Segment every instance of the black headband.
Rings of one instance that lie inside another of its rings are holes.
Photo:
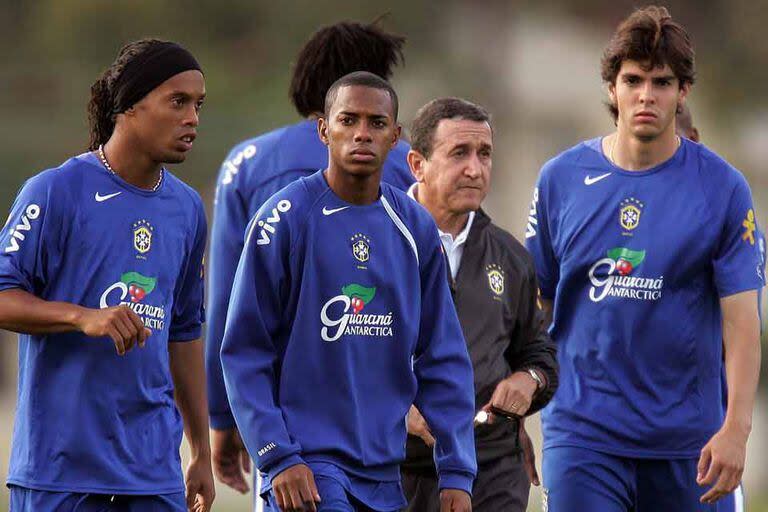
[[[124,112],[147,95],[151,91],[170,78],[180,73],[191,70],[202,71],[197,61],[191,53],[176,43],[168,42],[163,42],[151,46],[126,64],[113,86],[113,113],[116,114]]]

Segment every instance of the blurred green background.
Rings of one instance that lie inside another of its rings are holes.
[[[164,0],[0,0],[0,46],[6,49],[0,64],[0,209],[9,207],[17,190],[27,177],[86,149],[87,133],[85,110],[92,81],[114,58],[122,43],[148,35],[180,41],[198,57],[205,71],[208,95],[195,148],[187,162],[174,171],[198,189],[210,207],[218,166],[232,145],[242,139],[298,119],[286,95],[293,58],[309,34],[321,26],[345,19],[370,21],[387,12],[384,27],[407,37],[405,66],[397,69],[393,81],[401,97],[401,120],[407,127],[416,109],[434,96],[460,95],[483,104],[494,114],[496,150],[492,190],[486,206],[497,223],[521,237],[538,168],[549,158],[583,139],[610,132],[613,126],[602,103],[606,94],[599,77],[599,58],[614,26],[639,3],[623,0],[430,2],[415,0],[386,2],[222,0],[189,2]],[[664,3],[689,30],[697,50],[698,81],[690,97],[694,120],[706,144],[742,170],[751,184],[761,225],[768,222],[768,51],[763,30],[768,22],[768,2],[762,0],[704,0]],[[768,441],[768,397],[762,384],[749,446],[745,483],[750,511],[768,511]],[[6,475],[16,387],[15,336],[0,332],[0,478]],[[215,511],[248,510],[250,501],[219,486]],[[532,490],[530,510],[539,510],[539,490]],[[7,508],[7,490],[0,488],[0,510]]]

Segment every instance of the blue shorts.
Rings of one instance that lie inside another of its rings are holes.
[[[37,490],[16,486],[10,486],[10,512],[180,512],[187,512],[184,493],[140,496],[126,495],[111,495],[84,493],[56,492]]]
[[[617,456],[583,448],[569,447],[557,447],[544,450],[543,457],[543,479],[545,511],[554,512],[576,512],[589,511],[612,512],[668,512],[687,511],[714,512],[739,512],[737,505],[743,504],[740,493],[733,492],[713,505],[703,504],[698,500],[708,490],[696,483],[698,459],[646,459]]]

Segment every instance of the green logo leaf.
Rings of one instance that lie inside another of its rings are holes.
[[[146,294],[150,293],[154,290],[156,283],[156,278],[148,277],[136,272],[123,273],[120,280],[128,286],[135,285],[143,289]]]
[[[616,261],[623,259],[627,261],[635,268],[643,262],[646,254],[646,250],[637,251],[621,247],[611,249],[607,253],[608,257]]]
[[[375,287],[367,287],[357,284],[352,283],[342,288],[342,293],[347,296],[351,298],[359,298],[366,304],[370,303],[373,299],[375,295],[376,289]]]

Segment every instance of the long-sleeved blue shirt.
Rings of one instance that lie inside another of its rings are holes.
[[[316,121],[305,120],[244,141],[234,147],[223,163],[219,173],[211,234],[206,341],[206,362],[210,420],[212,428],[224,429],[234,427],[222,375],[219,356],[233,279],[244,243],[244,237],[248,223],[267,199],[285,186],[299,178],[311,175],[328,164],[328,150],[318,138]],[[409,145],[402,141],[390,152],[384,166],[382,180],[404,191],[414,182],[406,161]]]
[[[304,461],[315,471],[328,463],[353,479],[389,484],[390,492],[366,492],[370,487],[353,483],[349,491],[370,506],[393,510],[405,505],[399,485],[399,463],[405,458],[406,414],[412,403],[422,411],[436,438],[435,458],[442,488],[457,488],[470,492],[476,470],[473,429],[474,401],[471,363],[448,288],[445,263],[435,224],[428,212],[402,192],[382,182],[380,198],[370,205],[358,206],[344,202],[330,190],[322,171],[294,182],[267,201],[250,224],[234,284],[221,354],[225,383],[236,422],[245,444],[260,470],[268,474],[265,484],[286,468]]]

